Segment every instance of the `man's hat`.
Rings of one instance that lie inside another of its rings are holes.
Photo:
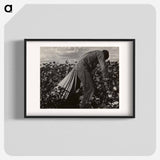
[[[109,52],[110,51],[106,50],[101,51],[104,53],[105,59],[108,59],[109,57]]]

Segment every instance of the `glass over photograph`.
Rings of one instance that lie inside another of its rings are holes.
[[[40,109],[102,109],[119,109],[119,47],[70,47],[50,47],[40,47]]]

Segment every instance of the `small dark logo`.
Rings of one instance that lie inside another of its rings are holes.
[[[7,4],[7,6],[6,4],[4,8],[5,12],[10,13],[12,12],[12,5],[11,4]]]

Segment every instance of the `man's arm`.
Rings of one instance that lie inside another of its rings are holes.
[[[107,68],[105,63],[105,59],[104,55],[102,51],[97,51],[97,55],[98,61],[100,65],[103,76],[105,79],[107,76]]]

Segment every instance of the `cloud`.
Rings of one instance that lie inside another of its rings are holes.
[[[119,47],[41,47],[40,50],[40,54],[41,62],[55,61],[59,63],[63,63],[65,60],[69,60],[69,59],[77,61],[81,55],[87,52],[94,50],[103,50],[105,49],[109,51],[110,53],[110,60],[112,60],[114,61],[119,59]]]

